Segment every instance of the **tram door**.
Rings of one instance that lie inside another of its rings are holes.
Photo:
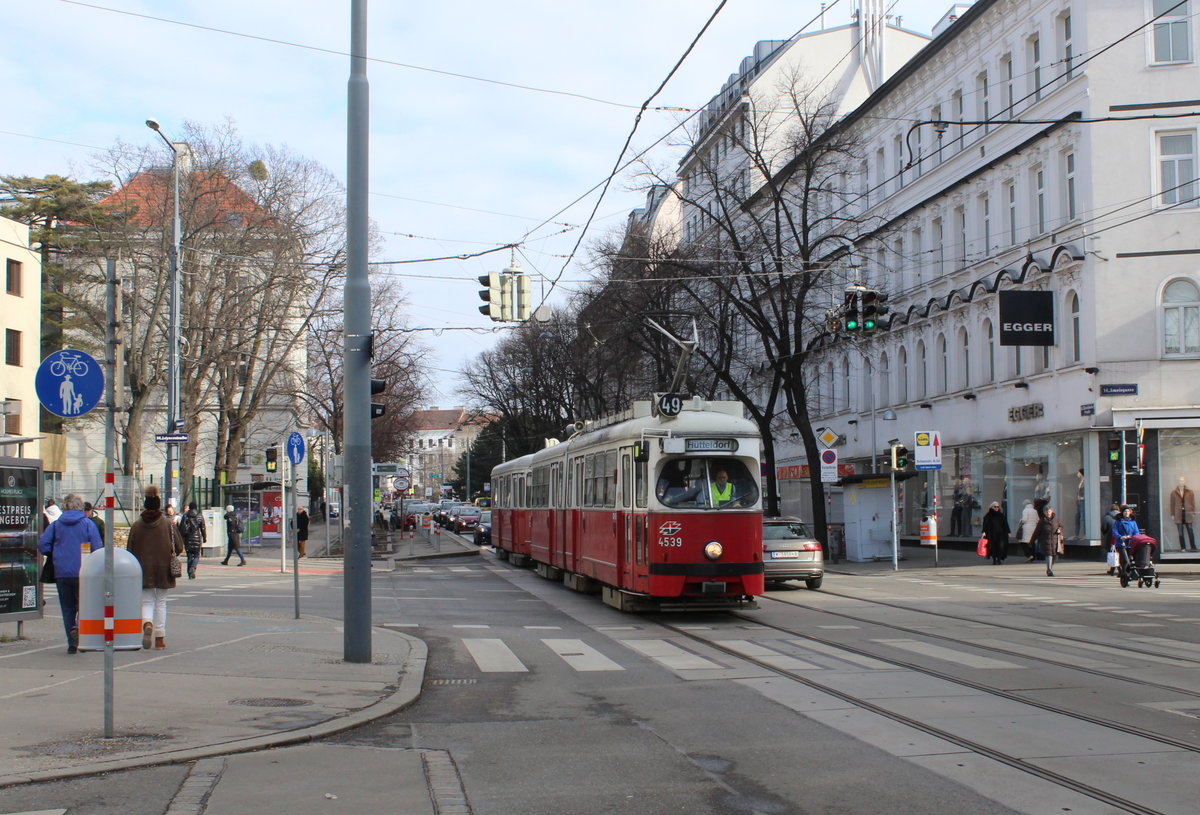
[[[632,470],[632,447],[623,447],[620,454],[620,484],[618,494],[617,516],[618,542],[621,558],[622,586],[632,587],[635,579],[634,566],[634,546],[632,500],[633,491]]]

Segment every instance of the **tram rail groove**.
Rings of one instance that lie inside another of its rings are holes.
[[[1147,687],[1200,699],[1200,691],[1141,679],[1136,679],[1095,668],[1082,667],[1040,656],[1030,655],[1022,651],[989,645],[985,646],[948,635],[858,616],[842,611],[831,610],[799,602],[792,602],[762,595],[760,599],[857,622],[974,648],[982,649],[1117,681],[1133,683],[1141,687]],[[941,620],[953,620],[1027,634],[1029,629],[952,614],[945,614],[883,601],[830,592],[822,592],[842,598],[935,617]],[[1086,644],[1093,650],[1098,646],[1108,648],[1120,654],[1134,654],[1159,659],[1167,658],[1183,663],[1200,666],[1200,658],[1172,654],[1167,657],[1160,653],[1129,646],[1098,643],[1084,638],[1054,633],[1039,632],[1039,637]]]
[[[1044,768],[1020,758],[889,709],[787,669],[774,666],[753,656],[748,656],[704,637],[694,630],[656,619],[656,623],[667,630],[765,670],[798,682],[858,707],[1008,766],[1127,812],[1139,815],[1172,815]],[[1192,752],[1200,753],[1200,747],[1130,727],[1085,716],[1047,704],[1041,703],[924,668],[907,664],[900,660],[885,658],[836,642],[793,631],[733,611],[732,616],[762,626],[900,666],[911,670],[1062,715],[1124,732]]]

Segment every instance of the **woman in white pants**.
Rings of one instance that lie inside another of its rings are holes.
[[[146,489],[143,511],[130,527],[127,550],[136,557],[142,568],[142,587],[143,649],[149,649],[153,637],[153,646],[157,651],[166,649],[166,598],[168,590],[177,586],[170,567],[171,556],[183,554],[184,546],[178,529],[161,510],[161,500],[156,486],[150,485]]]

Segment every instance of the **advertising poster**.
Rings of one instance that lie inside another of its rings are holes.
[[[17,620],[41,617],[41,607],[37,579],[38,565],[37,542],[40,531],[41,514],[38,497],[38,486],[41,480],[40,461],[25,459],[0,458],[0,620]]]
[[[282,493],[278,491],[267,491],[262,494],[262,537],[266,538],[275,537],[280,537],[282,526]]]

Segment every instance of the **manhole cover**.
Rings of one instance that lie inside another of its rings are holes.
[[[311,700],[271,697],[262,697],[260,698],[252,698],[231,700],[230,704],[261,707],[293,707],[311,705]]]

